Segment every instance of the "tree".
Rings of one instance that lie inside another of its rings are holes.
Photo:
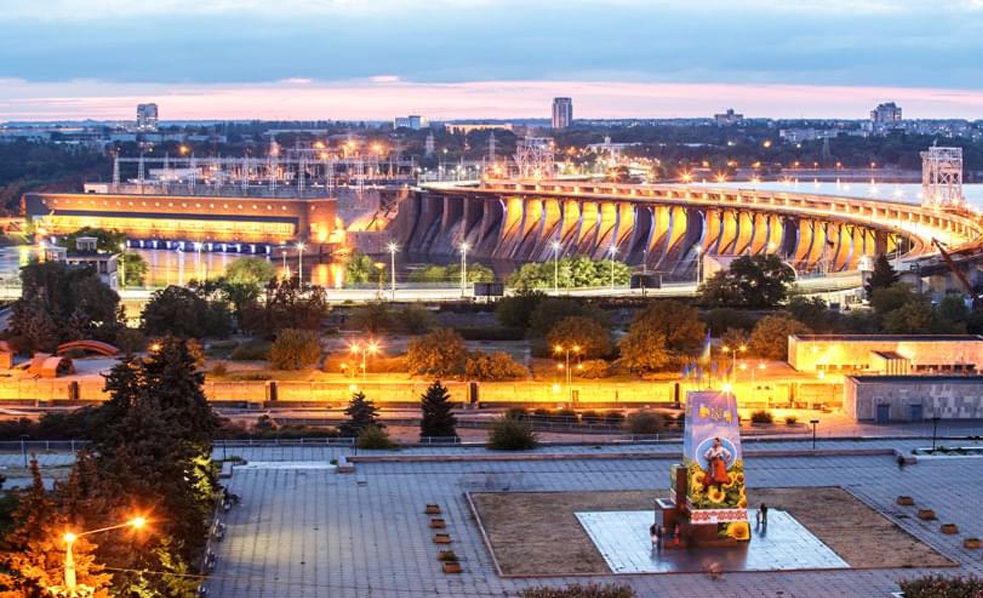
[[[393,315],[387,303],[380,301],[373,301],[364,305],[353,308],[348,320],[348,326],[354,330],[376,334],[391,328],[393,324]]]
[[[631,371],[638,373],[645,373],[658,371],[666,367],[670,362],[670,355],[666,347],[665,334],[652,325],[645,323],[632,325],[628,332],[622,339],[619,346],[622,364]]]
[[[927,296],[916,294],[901,306],[883,315],[883,327],[885,332],[896,334],[916,334],[952,332],[953,323],[944,321],[936,312]]]
[[[272,280],[265,290],[265,298],[261,305],[253,305],[246,308],[243,314],[243,328],[254,334],[270,336],[282,329],[289,328],[312,330],[319,330],[329,308],[327,298],[323,288],[305,285],[301,286],[297,278],[289,280]]]
[[[18,493],[18,504],[12,514],[15,525],[4,537],[3,546],[0,552],[0,596],[41,597],[50,595],[50,588],[63,585],[65,546],[63,537],[73,521],[61,511],[55,497],[45,489],[37,461],[32,459],[30,466],[32,485]],[[84,537],[80,537],[72,545],[78,584],[92,588],[94,597],[109,598],[108,588],[113,575],[103,573],[104,567],[96,562],[92,553],[95,546]]]
[[[64,247],[70,250],[74,250],[77,246],[77,239],[81,237],[96,237],[96,249],[100,251],[117,252],[125,247],[126,237],[125,233],[112,230],[90,227],[83,227],[62,238],[58,243],[59,246]]]
[[[706,336],[706,327],[699,319],[699,314],[696,308],[676,300],[657,300],[652,302],[642,311],[636,314],[629,329],[629,335],[635,326],[648,326],[654,328],[663,334],[667,349],[679,355],[694,355],[702,349]]]
[[[753,354],[769,360],[788,360],[788,337],[795,334],[810,333],[808,327],[784,313],[780,313],[763,317],[752,331],[748,345],[749,351]]]
[[[910,285],[898,283],[885,288],[877,288],[872,291],[870,299],[871,306],[876,314],[882,318],[888,313],[898,309],[908,303],[917,299],[917,294]]]
[[[866,296],[868,300],[872,298],[873,292],[878,289],[886,289],[898,283],[900,279],[900,275],[892,266],[886,255],[882,253],[878,255],[874,262],[874,266],[870,276],[864,286]]]
[[[28,350],[38,349],[53,352],[57,345],[68,340],[87,338],[111,342],[122,325],[118,294],[102,282],[94,269],[87,267],[70,267],[58,262],[35,263],[26,265],[21,269],[22,291],[21,298],[14,302],[11,326],[17,334],[23,336],[29,344]]]
[[[220,300],[208,300],[205,295],[212,289],[212,285],[203,285],[192,288],[171,285],[154,292],[142,311],[143,328],[151,336],[171,334],[199,338],[208,336],[225,337],[231,332],[232,325],[231,313],[226,303]]]
[[[452,412],[452,406],[447,388],[443,386],[439,380],[435,380],[426,390],[421,397],[421,416],[420,435],[421,439],[432,437],[457,437],[456,431],[457,419]]]
[[[514,295],[507,296],[499,300],[495,312],[499,323],[505,326],[525,329],[529,327],[531,317],[538,306],[547,296],[541,290],[518,290]]]
[[[373,269],[373,263],[370,257],[357,251],[353,250],[346,261],[345,268],[345,281],[350,284],[359,284],[369,282]]]
[[[699,292],[702,303],[712,306],[726,306],[756,308],[773,308],[786,299],[789,288],[795,279],[795,271],[776,255],[768,255],[742,256],[735,259],[727,270],[716,273],[700,286]]]
[[[409,344],[406,356],[406,364],[410,372],[416,374],[423,374],[436,377],[444,377],[458,375],[464,371],[468,355],[463,339],[456,331],[449,329],[437,329],[423,336],[413,339]]]
[[[268,285],[276,276],[275,267],[266,259],[250,257],[243,257],[235,260],[226,268],[224,278],[231,284],[252,286],[258,290]]]
[[[837,313],[829,309],[828,305],[821,297],[813,297],[809,298],[797,295],[789,299],[785,309],[793,318],[803,323],[815,333],[830,333],[836,328],[839,318]]]
[[[507,415],[494,420],[488,434],[487,448],[494,450],[530,450],[536,447],[538,443],[538,439],[526,422]]]
[[[146,276],[149,270],[149,266],[146,261],[140,254],[132,252],[124,252],[122,255],[122,264],[120,268],[120,286],[142,286],[145,284]]]
[[[609,354],[611,350],[610,331],[592,318],[580,316],[574,316],[565,318],[554,325],[547,335],[547,341],[550,347],[579,347],[579,355],[591,359],[605,356]]]
[[[348,406],[344,412],[348,419],[339,426],[339,433],[342,437],[357,438],[366,427],[373,425],[381,429],[385,427],[379,420],[378,414],[379,410],[371,400],[367,400],[363,392],[359,391],[353,394]]]
[[[595,319],[600,322],[604,320],[603,314],[587,302],[581,300],[566,298],[549,297],[540,301],[530,316],[529,323],[529,333],[539,337],[545,337],[556,324],[568,317],[583,317]]]
[[[500,351],[489,353],[484,353],[480,351],[475,351],[466,359],[465,374],[468,379],[483,381],[491,381],[512,380],[525,378],[529,375],[527,369],[519,364],[507,353]]]
[[[291,329],[283,329],[278,332],[276,339],[271,346],[269,359],[272,367],[276,369],[287,370],[298,370],[308,367],[317,363],[321,355],[321,347],[319,335],[314,331]]]

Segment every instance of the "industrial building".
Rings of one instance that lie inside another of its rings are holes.
[[[900,422],[919,422],[937,417],[941,419],[983,419],[983,376],[847,376],[844,380],[843,412],[856,421],[873,421],[877,423]]]
[[[897,335],[885,334],[863,335],[835,335],[793,335],[788,337],[788,361],[793,368],[802,372],[839,372],[893,375],[959,373],[973,373],[983,369],[983,335]]]

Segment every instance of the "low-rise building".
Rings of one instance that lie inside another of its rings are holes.
[[[788,362],[794,369],[804,372],[849,372],[891,375],[960,373],[965,374],[983,370],[983,335],[899,335],[885,334],[863,335],[793,335],[788,338]]]
[[[844,380],[843,412],[856,421],[873,421],[879,423],[904,421],[919,422],[936,417],[943,419],[983,419],[983,376],[847,376]]]
[[[103,282],[113,290],[118,290],[119,286],[117,273],[119,254],[111,251],[101,251],[97,249],[98,238],[93,237],[77,237],[76,242],[76,248],[72,250],[59,246],[45,246],[45,261],[55,261],[64,263],[68,265],[77,267],[86,266],[93,268]]]

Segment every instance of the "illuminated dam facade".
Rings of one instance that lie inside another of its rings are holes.
[[[621,261],[678,279],[692,277],[700,255],[717,256],[776,253],[802,273],[813,271],[834,272],[855,270],[863,257],[899,251],[909,261],[935,252],[930,239],[937,238],[956,248],[982,237],[979,219],[970,213],[933,209],[905,203],[806,194],[672,185],[630,185],[582,182],[491,181],[472,186],[430,185],[401,202],[398,216],[388,229],[392,237],[411,252],[433,255],[457,255],[462,243],[467,243],[469,254],[479,258],[532,262],[552,260],[554,256],[585,255],[603,259],[613,250]]]

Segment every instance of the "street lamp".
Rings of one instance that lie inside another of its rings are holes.
[[[936,450],[937,432],[937,428],[940,417],[938,416],[933,416],[931,419],[933,423],[932,448],[933,454]]]
[[[558,262],[559,252],[561,245],[558,240],[554,240],[551,244],[553,249],[554,265],[554,294],[558,294]]]
[[[747,349],[746,345],[741,344],[740,347],[732,348],[726,345],[722,347],[722,352],[731,354],[732,358],[731,377],[731,382],[736,382],[736,358],[738,352],[745,353]]]
[[[298,251],[298,280],[300,285],[303,286],[303,252],[305,248],[305,244],[303,242],[299,242],[296,244],[296,248]]]
[[[572,352],[575,355],[579,354],[581,350],[580,346],[575,344],[575,345],[565,347],[561,345],[557,345],[554,347],[554,351],[557,355],[561,354],[565,354],[565,374],[567,389],[572,403],[572,372],[570,366],[570,357]]]
[[[702,257],[701,259],[702,251],[702,247],[697,245],[696,250],[696,282],[697,286],[702,283],[702,271],[701,273],[702,265]]]
[[[461,260],[461,277],[460,281],[461,289],[461,296],[463,299],[466,295],[467,281],[467,252],[469,249],[469,244],[466,242],[462,242],[460,246]]]
[[[361,366],[363,382],[365,381],[367,369],[367,357],[369,354],[374,355],[379,351],[379,346],[377,342],[373,340],[366,342],[355,341],[350,346],[350,352],[354,355],[361,355]]]
[[[194,242],[193,246],[196,252],[196,274],[200,276],[202,267],[201,262],[201,254],[203,246],[202,242]]]
[[[143,517],[138,516],[124,523],[79,533],[67,532],[62,536],[66,546],[64,564],[64,586],[60,588],[56,587],[50,589],[51,593],[56,596],[66,595],[71,596],[82,596],[91,594],[91,588],[77,585],[75,563],[72,548],[75,542],[82,537],[123,528],[142,529],[148,521]]]
[[[818,419],[812,419],[809,423],[811,424],[813,429],[812,448],[814,451],[816,448],[816,428],[819,421]]]
[[[751,391],[751,401],[753,402],[755,398],[756,391],[756,387],[755,376],[756,370],[760,370],[763,373],[766,368],[766,364],[764,362],[760,362],[757,367],[751,369],[751,382],[752,386]],[[746,369],[743,366],[742,369]],[[744,364],[741,365],[744,366]]]
[[[287,256],[288,248],[285,243],[281,243],[282,267],[282,274],[285,278],[289,278],[287,267]]]
[[[391,258],[391,301],[395,301],[396,286],[395,257],[399,247],[395,242],[391,242],[387,245]]]
[[[608,252],[610,257],[610,286],[612,290],[615,288],[615,258],[617,254],[617,248],[613,243],[609,248]]]

